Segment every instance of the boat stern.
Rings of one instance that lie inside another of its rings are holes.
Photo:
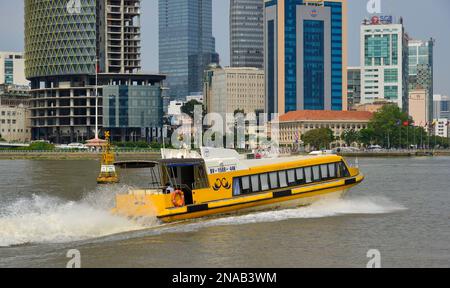
[[[165,209],[171,205],[170,195],[167,195],[157,191],[158,190],[133,190],[126,194],[120,195],[116,195],[116,207],[112,209],[112,213],[118,215],[132,218],[149,217],[158,217]]]

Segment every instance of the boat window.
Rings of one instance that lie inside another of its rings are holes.
[[[234,178],[233,181],[233,194],[234,196],[238,196],[241,195],[240,179],[238,178]]]
[[[250,177],[248,176],[244,177],[242,177],[241,180],[243,193],[249,193],[250,191]]]
[[[262,174],[260,175],[261,185],[261,190],[263,191],[268,190],[270,189],[269,185],[269,181],[268,174]]]
[[[278,187],[278,173],[274,172],[269,174],[270,176],[270,183],[271,185],[270,184],[271,189],[277,189]]]
[[[313,173],[313,180],[316,181],[320,181],[321,179],[320,170],[319,166],[314,166],[312,167]]]
[[[296,174],[295,170],[288,170],[288,181],[289,185],[295,185],[296,183]]]
[[[306,167],[305,169],[304,167],[305,177],[306,183],[311,183],[312,181],[312,174],[311,167]]]
[[[329,168],[329,177],[332,178],[336,178],[336,163],[331,163],[333,164],[328,164]]]
[[[339,173],[338,177],[341,178],[346,177],[350,177],[350,174],[344,162],[340,162],[338,165],[338,173]]]
[[[252,192],[259,192],[260,190],[259,179],[259,175],[254,175],[252,176],[251,177],[251,182],[252,188]]]
[[[324,180],[328,179],[329,177],[328,169],[328,165],[326,164],[320,166],[320,168],[323,181]]]
[[[301,184],[305,183],[304,171],[303,168],[300,168],[296,169],[296,174],[297,184]]]
[[[287,175],[286,171],[280,171],[279,174],[280,183],[280,187],[283,188],[288,187],[287,179]]]

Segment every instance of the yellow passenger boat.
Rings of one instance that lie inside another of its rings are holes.
[[[241,159],[239,154],[233,150],[210,148],[203,148],[200,155],[195,152],[164,150],[162,160],[149,162],[145,161],[116,163],[120,166],[127,167],[145,167],[150,168],[151,187],[129,191],[128,195],[116,195],[116,207],[112,210],[115,214],[131,217],[156,217],[164,222],[171,222],[219,214],[225,214],[258,210],[288,208],[308,205],[324,197],[342,197],[352,187],[362,182],[364,177],[357,168],[351,168],[342,157],[335,155],[329,155],[294,157],[252,160]]]

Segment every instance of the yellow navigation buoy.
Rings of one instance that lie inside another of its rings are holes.
[[[119,178],[114,164],[115,160],[114,154],[111,150],[110,137],[110,132],[106,130],[105,135],[106,144],[103,148],[102,158],[101,165],[101,171],[99,176],[97,179],[97,184],[115,184],[119,183]]]

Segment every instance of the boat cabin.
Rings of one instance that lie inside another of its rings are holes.
[[[194,196],[193,191],[195,190],[211,188],[210,187],[204,159],[164,159],[157,161],[117,162],[116,165],[122,168],[150,168],[149,181],[149,188],[158,191],[158,193],[169,194],[175,190],[181,190],[184,194],[186,206],[194,204]]]

